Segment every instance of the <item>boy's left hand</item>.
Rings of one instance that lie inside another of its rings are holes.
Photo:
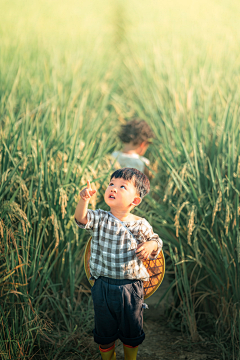
[[[138,245],[136,251],[136,256],[141,260],[147,260],[152,253],[153,252],[157,251],[158,246],[156,241],[147,241]]]

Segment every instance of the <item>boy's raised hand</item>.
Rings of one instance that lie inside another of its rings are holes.
[[[90,180],[87,180],[87,187],[83,189],[80,193],[80,197],[85,201],[87,201],[98,191],[94,189],[94,191],[91,187]]]

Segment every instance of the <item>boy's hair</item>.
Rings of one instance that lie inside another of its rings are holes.
[[[118,135],[120,139],[123,143],[128,143],[132,142],[134,146],[140,144],[145,141],[151,142],[151,140],[154,136],[154,134],[151,128],[150,127],[144,120],[140,119],[134,119],[130,121],[129,121],[124,125],[122,125],[120,131]]]
[[[134,168],[123,168],[117,170],[111,175],[111,179],[116,178],[121,178],[128,181],[133,181],[133,183],[136,188],[137,192],[142,199],[150,190],[150,182],[147,176],[140,171]]]

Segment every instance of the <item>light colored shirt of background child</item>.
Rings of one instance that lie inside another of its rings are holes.
[[[137,154],[138,153],[131,153],[131,154],[120,152],[122,151],[116,151],[111,154],[115,159],[116,159],[119,164],[121,168],[126,168],[124,167],[130,168],[134,168],[144,173],[145,164],[147,166],[151,165],[150,164],[150,161],[146,158]]]

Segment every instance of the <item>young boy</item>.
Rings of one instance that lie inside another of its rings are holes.
[[[143,156],[145,153],[151,141],[154,136],[153,132],[149,125],[143,120],[139,119],[134,119],[129,121],[124,125],[122,125],[119,134],[119,138],[123,145],[122,150],[113,152],[112,155],[118,162],[121,168],[128,167],[135,168],[139,170],[149,176],[148,170],[146,166],[149,166],[150,164],[149,160]]]
[[[100,210],[88,210],[89,199],[97,192],[91,189],[89,180],[86,188],[80,192],[80,199],[75,212],[75,221],[79,227],[92,230],[90,268],[91,276],[95,281],[92,291],[92,295],[94,306],[95,318],[94,341],[98,343],[102,359],[107,360],[116,360],[115,345],[115,340],[120,339],[124,345],[125,360],[136,360],[138,345],[142,343],[145,337],[143,330],[143,282],[149,279],[148,273],[142,261],[150,258],[156,258],[162,247],[162,241],[146,220],[131,213],[135,206],[139,205],[143,197],[150,191],[150,183],[146,175],[134,168],[124,168],[115,171],[112,175],[103,199],[110,208],[110,212]]]

